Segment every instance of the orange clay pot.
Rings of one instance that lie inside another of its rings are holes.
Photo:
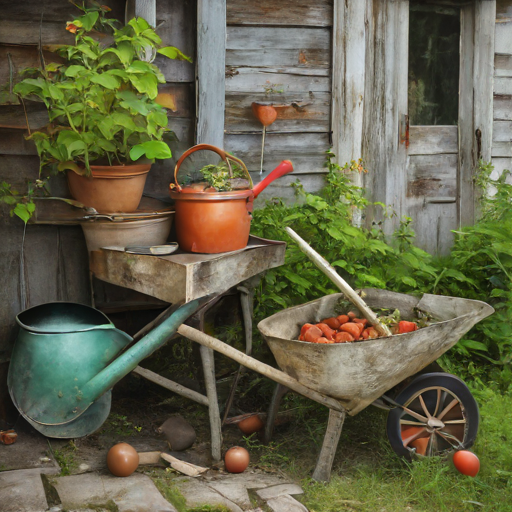
[[[100,213],[127,213],[136,211],[141,200],[147,175],[152,164],[137,164],[135,165],[100,166],[91,165],[92,177],[81,176],[72,171],[68,171],[67,176],[70,193],[74,199],[87,206],[95,208]]]
[[[235,161],[245,169],[245,165],[239,160],[220,149],[206,144],[199,144],[186,151],[176,164],[175,173],[175,182],[171,184],[170,197],[175,200],[175,221],[177,240],[181,249],[190,252],[212,254],[238,250],[246,247],[249,239],[253,201],[266,186],[283,175],[293,171],[293,167],[290,161],[283,161],[261,182],[252,189],[223,192],[218,192],[214,189],[200,190],[190,187],[182,188],[177,182],[177,176],[179,168],[184,159],[194,152],[200,150],[209,150],[218,153],[224,160],[228,159]]]

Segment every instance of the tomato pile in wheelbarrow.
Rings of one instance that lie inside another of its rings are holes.
[[[344,294],[332,294],[302,305],[286,309],[260,322],[258,326],[281,369],[307,387],[338,400],[350,415],[355,415],[370,404],[390,410],[387,423],[387,434],[393,448],[399,455],[410,457],[415,454],[426,456],[467,448],[473,444],[478,430],[479,416],[477,404],[464,382],[457,377],[443,372],[425,373],[421,372],[456,343],[473,325],[494,312],[493,308],[484,302],[459,298],[424,294],[421,298],[385,290],[365,289],[360,292],[364,300],[350,288],[327,262],[307,245],[296,233],[287,227],[288,232],[318,267],[325,273],[343,290]],[[389,310],[387,326],[380,321],[374,311]],[[347,331],[354,340],[336,342]],[[352,311],[342,310],[348,299],[352,302]],[[363,327],[342,327],[359,324]],[[369,336],[362,335],[366,329]]]

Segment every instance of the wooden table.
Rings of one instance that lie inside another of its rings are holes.
[[[245,330],[246,344],[246,353],[250,355],[252,343],[251,293],[241,283],[260,273],[284,263],[286,243],[266,240],[251,236],[248,246],[243,250],[220,254],[197,254],[178,251],[168,256],[139,255],[126,253],[123,248],[104,248],[90,253],[90,268],[92,275],[103,281],[144,293],[173,305],[186,302],[212,294],[219,296],[235,287],[240,293]],[[165,388],[208,407],[210,420],[212,447],[212,458],[216,461],[221,460],[221,423],[216,388],[213,349],[200,344],[200,350],[205,380],[206,396],[139,366],[133,372]],[[167,316],[171,307],[136,334],[134,339],[139,339]],[[192,321],[202,331],[203,311],[193,317]]]

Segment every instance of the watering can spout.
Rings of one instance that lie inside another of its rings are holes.
[[[201,299],[196,299],[181,306],[165,320],[140,340],[128,350],[121,355],[88,382],[83,389],[84,398],[92,402],[112,387],[122,378],[132,371],[140,362],[165,344],[176,332],[179,326],[183,323],[203,305],[212,298],[208,296]]]
[[[210,295],[179,306],[166,319],[126,351],[122,352],[132,341],[131,337],[114,327],[102,313],[90,307],[71,303],[56,303],[37,306],[20,314],[17,319],[21,329],[13,351],[8,378],[9,391],[14,403],[22,415],[35,427],[46,434],[47,429],[73,431],[69,426],[78,423],[81,416],[91,416],[89,409],[100,408],[95,402],[102,403],[101,408],[110,407],[110,402],[101,397],[121,379],[133,370],[142,360],[161,347],[175,334],[179,326],[210,300]],[[56,434],[50,437],[64,437]],[[106,417],[102,411],[103,422]]]

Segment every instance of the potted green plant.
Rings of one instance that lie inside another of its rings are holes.
[[[164,76],[155,65],[144,60],[146,55],[158,53],[172,59],[191,60],[175,47],[162,47],[162,40],[143,18],[133,18],[123,28],[117,20],[107,18],[108,7],[98,5],[92,8],[81,8],[83,14],[67,24],[66,29],[76,35],[75,44],[61,46],[55,51],[64,62],[47,64],[43,69],[26,70],[22,81],[15,86],[14,92],[22,98],[39,98],[47,107],[50,122],[43,130],[32,132],[28,138],[35,142],[40,159],[40,181],[37,188],[44,188],[44,177],[53,173],[67,172],[71,195],[77,200],[102,212],[132,211],[136,209],[141,197],[147,173],[153,160],[171,158],[171,151],[164,139],[169,132],[166,110],[155,101],[158,94],[157,84],[165,82]],[[106,32],[110,40],[110,44],[101,44],[96,36]],[[135,184],[123,192],[119,187],[131,182]],[[4,200],[9,197],[9,190],[4,187]],[[123,200],[116,204],[115,199]]]

